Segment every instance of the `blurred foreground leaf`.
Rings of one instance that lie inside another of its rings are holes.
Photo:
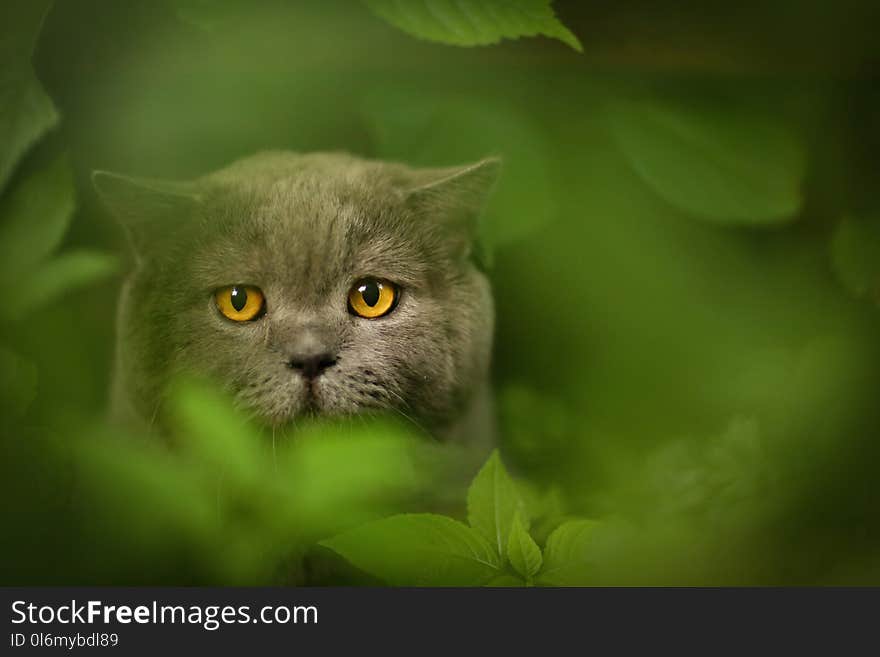
[[[50,0],[6,0],[0,13],[0,193],[5,186],[17,162],[41,137],[58,122],[58,113],[36,77],[31,64],[31,57],[43,17],[51,5]]]
[[[406,514],[375,521],[324,541],[322,544],[343,556],[356,566],[394,585],[437,586],[475,586],[483,584],[500,573],[500,560],[494,549],[480,533],[453,519],[433,514]]]
[[[880,221],[877,217],[867,218],[846,217],[836,227],[831,244],[831,262],[836,275],[844,287],[856,298],[866,298],[876,303],[880,303]]]
[[[364,0],[365,4],[377,15],[408,34],[424,39],[452,45],[465,46],[491,45],[505,38],[511,39],[526,36],[541,35],[557,39],[581,53],[582,46],[576,36],[558,20],[551,6],[551,0]]]
[[[800,209],[802,200],[801,188],[805,167],[805,154],[802,144],[783,122],[739,107],[732,103],[694,104],[676,103],[654,99],[616,101],[609,104],[608,113],[614,135],[624,154],[639,176],[661,196],[674,205],[708,221],[721,224],[775,224],[793,220]]]
[[[393,424],[363,422],[356,425],[327,422],[307,423],[298,430],[265,430],[248,422],[228,396],[196,381],[183,381],[172,387],[165,403],[175,448],[171,450],[154,436],[137,439],[104,438],[87,442],[78,454],[94,499],[138,500],[124,508],[111,504],[98,504],[109,534],[126,544],[133,543],[145,561],[156,559],[161,552],[172,547],[203,556],[192,576],[198,581],[250,584],[295,580],[302,575],[297,559],[317,540],[398,510],[400,501],[417,492],[420,481],[413,470],[410,436]]]

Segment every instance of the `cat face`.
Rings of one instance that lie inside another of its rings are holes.
[[[176,374],[193,373],[209,377],[228,389],[241,407],[274,426],[305,414],[346,415],[372,410],[392,410],[425,425],[441,425],[457,412],[486,373],[491,342],[492,310],[488,283],[469,258],[477,214],[498,167],[495,161],[446,170],[412,170],[400,165],[365,161],[339,154],[300,155],[277,153],[257,155],[195,182],[183,185],[139,181],[98,173],[96,183],[104,198],[128,226],[139,260],[123,300],[119,353],[130,393],[145,416],[160,399],[162,389]]]

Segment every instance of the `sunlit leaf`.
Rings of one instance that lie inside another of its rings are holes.
[[[468,519],[471,526],[477,530],[487,539],[503,559],[506,554],[509,539],[515,516],[519,513],[526,530],[529,526],[525,507],[514,483],[507,472],[496,449],[492,454],[477,475],[469,488],[467,497]]]
[[[518,512],[514,518],[508,543],[507,555],[510,563],[516,572],[529,581],[539,572],[543,562],[541,551],[524,526]]]
[[[802,204],[802,185],[805,168],[804,148],[798,138],[784,122],[739,107],[734,103],[690,103],[642,99],[612,102],[607,109],[613,133],[624,154],[639,176],[668,202],[708,221],[723,224],[775,224],[794,220]]]
[[[579,52],[583,49],[576,36],[558,20],[551,6],[551,0],[364,0],[367,6],[376,14],[391,24],[409,34],[424,39],[453,45],[466,46],[487,45],[496,43],[502,39],[541,35],[560,40]]]
[[[492,546],[476,531],[448,517],[430,514],[406,514],[375,521],[326,540],[321,544],[340,554],[357,567],[393,585],[436,586],[473,586],[482,585],[500,573],[500,560]]]

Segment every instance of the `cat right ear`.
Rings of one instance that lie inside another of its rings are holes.
[[[192,184],[186,183],[131,177],[111,172],[98,170],[92,173],[92,182],[104,204],[123,226],[136,253],[142,253],[153,235],[167,234],[169,224],[180,220],[192,214],[200,199]]]

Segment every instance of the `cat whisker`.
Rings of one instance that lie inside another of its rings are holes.
[[[413,418],[406,413],[401,409],[395,406],[391,406],[392,409],[410,422],[421,431],[427,434],[429,433],[426,428]],[[389,388],[386,388],[387,392],[397,398],[403,404],[408,407],[406,400],[401,395]]]

